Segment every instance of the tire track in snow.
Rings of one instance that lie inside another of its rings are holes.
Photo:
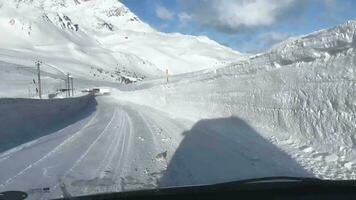
[[[168,157],[161,160],[157,159],[158,154],[165,152],[171,153],[171,146],[161,138],[168,138],[167,133],[172,129],[166,129],[164,132],[162,127],[170,126],[171,124],[166,115],[161,116],[162,120],[158,123],[153,110],[147,109],[143,106],[132,108],[130,104],[127,106],[127,110],[129,123],[129,127],[132,127],[131,132],[125,143],[125,155],[121,157],[121,160],[117,166],[122,171],[116,170],[119,177],[115,177],[115,180],[121,179],[121,181],[117,183],[116,187],[107,192],[116,191],[134,190],[141,188],[154,188],[158,186],[158,181],[163,174],[167,167]],[[138,145],[133,147],[132,144]],[[175,134],[175,130],[172,134]],[[123,167],[120,166],[121,163]]]
[[[150,134],[151,132],[153,144],[154,147],[158,147],[157,139],[156,138],[155,134],[158,134],[157,127],[156,130],[154,126],[155,124],[158,128],[159,126],[155,123],[151,122],[151,120],[145,115],[144,115],[140,112],[138,112],[138,114],[141,118],[143,121],[145,125],[149,130]],[[157,151],[159,151],[158,149]]]
[[[121,141],[121,148],[119,156],[119,160],[117,165],[115,165],[114,171],[115,173],[116,171],[115,178],[120,177],[122,175],[123,169],[123,165],[125,150],[127,150],[126,153],[130,150],[126,145],[127,145],[126,138],[127,134],[129,134],[129,138],[131,134],[131,132],[127,133],[125,130],[126,128],[126,126],[125,126],[121,129],[123,137]],[[118,169],[120,169],[120,172],[118,172],[117,173]],[[126,124],[128,123],[123,123]],[[118,148],[118,145],[117,146]]]
[[[123,111],[120,111],[120,117],[116,120],[118,121],[118,125],[114,127],[116,129],[107,137],[113,137],[108,148],[107,149],[104,158],[97,169],[95,175],[91,178],[96,179],[113,178],[115,172],[114,168],[113,163],[114,158],[118,156],[122,157],[122,151],[118,152],[119,146],[123,146],[124,145],[125,131],[126,118],[125,114],[127,114]],[[89,185],[80,190],[85,193],[88,193],[89,189],[92,185]],[[107,175],[111,175],[113,177],[111,177]]]
[[[85,152],[85,153],[81,155],[81,156],[74,164],[65,174],[64,172],[64,176],[66,176],[73,171],[76,166],[86,157],[99,140],[103,137],[104,133],[106,133],[107,130],[112,123],[115,118],[115,117],[117,113],[117,109],[115,109],[113,114],[109,122],[104,129],[99,135],[91,144]]]
[[[81,129],[66,139],[58,145],[51,151],[46,154],[38,160],[29,165],[14,176],[10,178],[7,179],[4,183],[0,184],[0,188],[5,186],[11,183],[18,177],[22,175],[32,168],[36,166],[40,163],[53,155],[59,151],[64,146],[72,142],[78,137],[83,133],[83,130],[90,126],[96,118],[98,114],[98,112],[96,112],[96,113],[90,121]]]
[[[96,177],[98,177],[103,178],[105,175],[105,171],[108,170],[111,161],[107,161],[112,159],[108,158],[112,156],[115,149],[117,149],[113,147],[118,145],[116,144],[119,143],[122,136],[122,134],[120,135],[119,133],[115,132],[112,133],[116,136],[114,136],[114,139],[112,139],[110,144],[109,147],[108,147],[103,160],[100,164],[96,173]],[[117,127],[121,129],[121,128],[123,124],[123,119],[119,119],[120,123]],[[122,118],[122,115],[120,115],[120,118]]]
[[[172,154],[173,150],[177,148],[181,139],[176,138],[172,137],[175,135],[180,136],[178,135],[187,129],[181,124],[179,123],[172,123],[171,119],[170,121],[169,119],[171,118],[162,118],[162,116],[157,113],[147,110],[144,109],[143,112],[141,110],[139,113],[147,127],[149,128],[151,133],[152,133],[153,141],[157,150],[157,152],[168,151]]]
[[[117,113],[117,109],[115,108],[114,112],[108,124],[107,124],[103,130],[99,135],[91,144],[87,149],[80,157],[72,166],[69,170],[68,170],[62,175],[61,179],[65,179],[65,177],[69,175],[82,161],[89,153],[96,144],[99,141],[110,126],[114,120]],[[62,182],[60,182],[53,186],[53,191],[55,191],[61,183]]]
[[[43,140],[43,137],[37,139],[26,143],[14,148],[9,150],[5,152],[0,155],[0,163],[1,163],[12,157],[17,153],[28,149],[34,147],[32,146],[37,146],[42,144],[43,143],[47,142],[47,140]],[[53,137],[50,138],[50,140],[54,140],[59,138],[62,137],[69,137],[67,136],[72,134],[65,135],[61,135],[61,134],[69,129],[69,130],[76,124],[70,124],[69,126],[65,127],[65,128],[53,133]],[[84,128],[95,115],[90,118],[86,123],[85,121],[77,131],[73,131],[72,135],[73,134],[77,133],[80,130]]]
[[[123,117],[121,126],[120,130],[120,134],[121,136],[117,142],[114,148],[111,152],[112,152],[109,158],[108,165],[113,164],[114,157],[118,154],[116,151],[119,147],[120,146],[122,147],[120,152],[119,154],[119,158],[120,160],[123,156],[124,152],[125,139],[127,133],[124,131],[126,127],[123,125],[127,124],[125,122],[125,117]],[[99,178],[105,178],[103,177],[99,176],[101,177]],[[121,161],[118,162],[121,163]],[[113,171],[116,172],[116,170]]]

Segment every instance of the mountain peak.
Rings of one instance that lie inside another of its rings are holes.
[[[63,15],[68,16],[74,24],[80,24],[82,28],[92,31],[93,30],[100,32],[104,31],[113,31],[125,29],[130,30],[136,30],[142,32],[149,32],[153,30],[150,26],[144,23],[124,5],[120,2],[116,0],[13,0],[8,2],[17,8],[25,8],[29,7],[36,8],[50,16]],[[52,21],[57,21],[57,19],[53,19],[50,17]]]

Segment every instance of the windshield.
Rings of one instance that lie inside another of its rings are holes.
[[[28,194],[30,199],[45,199],[113,192],[193,185],[203,185],[258,178],[284,176],[329,179],[355,179],[356,109],[356,2],[351,0],[338,1],[328,0],[303,1],[293,0],[171,0],[0,0],[0,191],[22,191]]]

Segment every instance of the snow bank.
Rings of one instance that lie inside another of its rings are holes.
[[[137,86],[136,91],[116,93],[119,99],[126,100],[155,107],[162,110],[191,119],[212,118],[236,116],[244,120],[254,128],[277,135],[322,148],[327,151],[346,151],[356,145],[355,127],[356,117],[356,52],[356,21],[350,21],[333,29],[325,30],[282,43],[263,54],[252,57],[247,62],[242,62],[223,68],[201,72],[196,76],[187,75],[178,77],[171,77],[175,81],[164,85],[165,80],[156,80],[151,88],[146,89],[147,85]]]
[[[4,99],[0,99],[0,152],[23,143],[33,140],[37,138],[54,132],[61,129],[78,120],[86,116],[95,110],[96,102],[94,96],[88,95],[90,96],[85,96],[76,98],[58,99],[47,100],[25,99],[12,99],[8,98]]]

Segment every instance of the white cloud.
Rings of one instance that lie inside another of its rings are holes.
[[[178,18],[180,23],[185,23],[192,19],[192,16],[186,13],[187,12],[183,12],[178,14]]]
[[[177,15],[178,17],[178,27],[183,28],[181,27],[185,27],[188,23],[188,22],[192,20],[192,16],[186,13],[186,12],[182,12]]]
[[[303,2],[300,0],[193,0],[195,1],[187,0],[180,0],[185,6],[188,14],[192,15],[197,22],[228,32],[236,32],[242,29],[271,25],[275,23],[285,15],[297,3]]]
[[[174,13],[173,13],[164,7],[160,6],[157,6],[156,9],[156,16],[161,19],[165,20],[169,20],[173,19],[174,15]]]

